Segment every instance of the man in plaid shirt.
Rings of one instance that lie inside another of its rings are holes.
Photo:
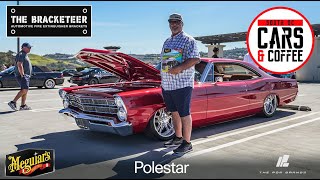
[[[178,146],[174,151],[176,153],[186,153],[192,150],[191,140],[192,122],[192,118],[190,112],[190,106],[192,93],[194,85],[194,71],[195,73],[194,65],[200,62],[200,58],[195,39],[191,36],[187,34],[182,30],[183,26],[183,20],[181,15],[174,13],[168,19],[170,28],[172,35],[164,43],[161,54],[161,82],[163,98],[168,111],[172,113],[174,129],[175,129],[175,137],[164,144],[167,147]]]

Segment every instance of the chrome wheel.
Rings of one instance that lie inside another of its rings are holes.
[[[173,122],[171,112],[167,112],[164,107],[163,109],[159,109],[155,114],[153,118],[153,122],[154,128],[159,135],[163,138],[169,137],[172,136],[175,132],[173,125]]]
[[[55,87],[55,81],[52,79],[47,79],[45,82],[45,88],[51,89]]]
[[[264,102],[264,112],[267,114],[265,115],[272,116],[276,110],[277,106],[277,99],[275,94],[271,94],[267,96]]]

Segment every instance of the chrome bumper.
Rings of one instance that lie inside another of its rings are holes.
[[[133,134],[132,124],[131,124],[127,122],[123,122],[116,124],[115,124],[113,120],[100,116],[96,116],[77,112],[69,108],[65,108],[60,110],[59,113],[74,118],[78,126],[83,129],[88,130],[104,132],[121,135],[121,136],[125,136]]]

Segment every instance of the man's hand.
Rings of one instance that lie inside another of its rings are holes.
[[[174,67],[167,72],[169,73],[175,75],[180,73],[182,70],[180,66],[175,66],[177,67]]]

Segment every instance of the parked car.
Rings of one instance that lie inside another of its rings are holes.
[[[75,69],[66,69],[62,71],[64,77],[71,76],[72,76],[76,73],[79,72]]]
[[[124,136],[136,133],[144,132],[161,140],[167,140],[172,138],[175,133],[173,126],[171,113],[167,111],[162,96],[160,71],[154,67],[123,53],[104,50],[88,49],[82,49],[77,55],[77,58],[109,71],[117,75],[126,80],[126,82],[89,86],[69,87],[60,89],[59,94],[63,101],[64,108],[58,112],[74,118],[80,128],[87,130],[100,131],[117,134]],[[192,96],[191,106],[192,124],[194,128],[259,114],[265,117],[272,117],[276,112],[277,107],[294,101],[297,95],[298,89],[297,81],[293,79],[276,78],[267,74],[258,68],[248,63],[238,60],[215,58],[201,58],[201,62],[194,67],[196,71],[195,75],[194,90]]]
[[[87,68],[73,75],[68,81],[71,83],[77,84],[77,85],[81,86],[87,84],[91,85],[94,84],[111,83],[119,81],[119,77],[116,76],[111,73],[100,68],[94,67],[90,68]]]
[[[54,72],[45,66],[32,66],[32,73],[30,81],[30,87],[36,87],[40,88],[44,87],[48,89],[52,89],[53,88],[57,85],[59,85],[63,84],[64,80],[63,75],[61,72]],[[0,87],[19,87],[19,85],[16,79],[15,80],[14,70],[14,66],[11,67],[5,70],[0,73]]]

